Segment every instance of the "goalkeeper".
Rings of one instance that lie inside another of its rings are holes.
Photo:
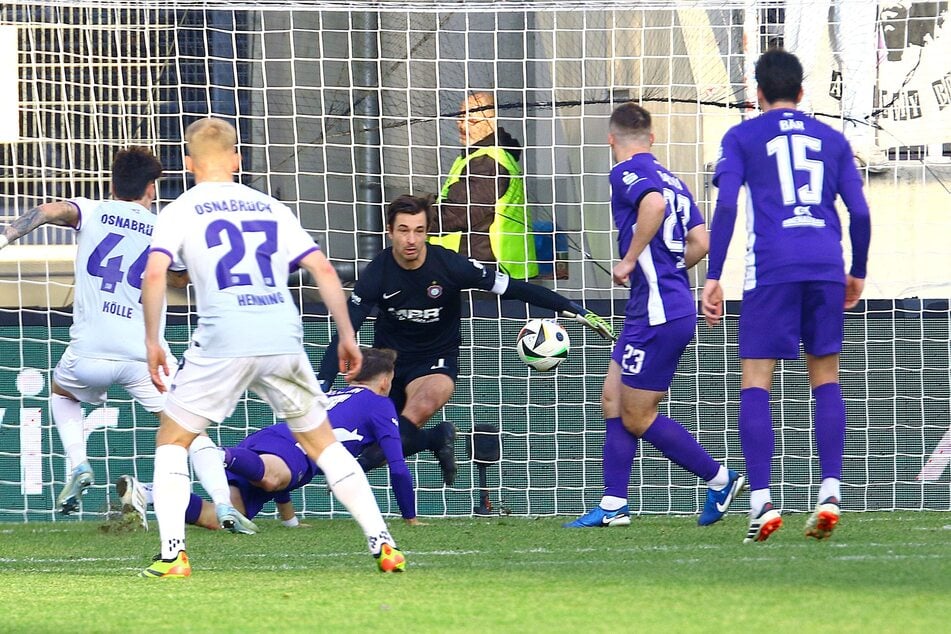
[[[349,388],[328,393],[331,404],[328,415],[336,437],[351,454],[356,455],[369,444],[378,443],[387,458],[391,482],[402,516],[407,524],[417,525],[413,480],[403,458],[396,422],[397,418],[393,404],[387,397],[393,378],[395,351],[373,348],[364,351],[362,368]],[[231,503],[249,518],[256,517],[268,501],[275,500],[280,518],[286,527],[295,527],[300,525],[289,492],[303,487],[321,472],[314,461],[300,448],[285,422],[254,432],[235,447],[225,448],[223,464],[231,490]],[[116,485],[125,511],[136,511],[146,527],[146,507],[151,501],[151,486],[137,482],[132,476],[122,475]],[[185,514],[186,523],[218,529],[214,505],[192,493]],[[249,534],[257,532],[257,527],[250,523],[246,530],[234,531]]]
[[[402,194],[388,205],[386,216],[391,247],[384,249],[368,265],[358,280],[349,301],[349,317],[357,331],[374,306],[378,307],[374,338],[374,346],[395,349],[398,353],[391,396],[399,413],[399,426],[404,456],[410,456],[425,450],[432,450],[439,463],[446,485],[452,485],[457,471],[453,444],[456,428],[445,421],[427,430],[424,425],[452,396],[458,371],[462,291],[469,289],[489,290],[505,299],[514,299],[559,313],[564,317],[577,320],[607,339],[615,339],[612,327],[605,320],[576,303],[544,287],[513,279],[437,245],[427,244],[427,232],[433,213],[430,198]],[[337,374],[337,335],[325,351],[318,378],[325,387],[332,384]],[[369,446],[357,459],[367,472],[384,464],[387,458],[378,446]]]

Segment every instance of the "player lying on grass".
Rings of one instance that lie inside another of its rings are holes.
[[[364,351],[362,368],[349,388],[327,393],[331,404],[328,415],[336,437],[352,455],[357,455],[368,445],[378,443],[386,454],[392,486],[403,518],[409,525],[417,525],[413,482],[402,453],[397,416],[393,403],[386,397],[392,384],[396,354],[393,350],[372,348]],[[294,527],[299,524],[289,493],[307,484],[321,472],[315,463],[302,451],[285,423],[279,423],[253,433],[235,447],[225,448],[223,462],[231,490],[231,503],[249,518],[257,516],[267,502],[274,500],[284,526]],[[136,511],[147,528],[146,510],[151,501],[151,485],[140,483],[131,476],[122,475],[116,485],[125,511]],[[186,522],[212,529],[219,528],[214,505],[192,492],[186,512]],[[252,523],[243,533],[254,533],[258,528]]]

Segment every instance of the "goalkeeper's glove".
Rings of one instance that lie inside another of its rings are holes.
[[[616,342],[617,337],[610,323],[598,315],[576,303],[572,302],[570,306],[571,310],[566,310],[561,312],[562,317],[575,320],[597,332],[602,337]]]

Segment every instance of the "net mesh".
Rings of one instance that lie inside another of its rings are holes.
[[[349,283],[383,245],[382,204],[402,192],[437,192],[459,148],[455,121],[467,93],[494,92],[500,124],[521,142],[529,203],[541,243],[549,241],[540,282],[619,321],[626,291],[612,286],[609,272],[617,251],[609,209],[607,119],[616,103],[640,101],[655,114],[656,156],[686,181],[709,218],[715,196],[709,170],[723,132],[751,112],[750,61],[784,36],[782,2],[610,2],[412,3],[175,2],[147,8],[136,2],[44,2],[3,4],[0,23],[15,39],[18,140],[0,145],[0,220],[7,221],[38,203],[72,196],[106,197],[109,165],[116,150],[133,143],[152,147],[166,165],[158,207],[174,198],[189,184],[182,166],[182,131],[191,121],[211,114],[231,119],[239,130],[243,162],[242,181],[289,203]],[[849,415],[845,465],[845,505],[850,509],[951,509],[949,480],[940,451],[949,427],[949,340],[947,220],[947,114],[948,3],[881,3],[875,27],[875,92],[870,116],[854,121],[840,103],[852,76],[828,72],[848,44],[834,37],[842,22],[830,11],[829,28],[806,69],[815,88],[812,108],[831,125],[867,127],[890,161],[882,174],[866,173],[875,230],[866,304],[848,317],[842,379]],[[514,338],[529,313],[476,296],[466,321],[456,394],[442,414],[461,429],[457,454],[463,464],[456,486],[446,489],[429,453],[410,460],[423,515],[466,515],[478,500],[478,475],[461,448],[474,423],[492,423],[501,429],[502,461],[488,467],[489,496],[502,509],[525,514],[576,514],[600,498],[603,431],[599,398],[611,348],[574,323],[566,324],[574,347],[556,374],[531,373],[515,356]],[[47,410],[48,376],[68,341],[74,236],[70,230],[45,227],[0,253],[0,519],[50,519],[66,463]],[[662,410],[687,425],[716,459],[742,470],[736,427],[739,382],[733,302],[725,326],[711,330],[700,324]],[[88,409],[89,450],[97,482],[83,504],[83,516],[102,514],[115,495],[109,484],[123,472],[150,479],[155,420],[115,389],[104,411]],[[773,409],[778,438],[774,472],[784,478],[773,493],[784,509],[808,510],[820,477],[810,426],[811,405],[804,365],[784,363],[776,375]],[[696,513],[702,500],[703,485],[644,446],[631,477],[631,505],[640,513]],[[296,293],[304,312],[308,353],[318,361],[332,332],[314,289],[297,280]],[[229,445],[274,419],[264,404],[249,396],[212,437]],[[173,298],[182,315],[168,327],[174,353],[182,353],[194,318],[187,294]],[[299,491],[296,501],[308,514],[339,512],[321,485]],[[735,239],[723,283],[732,301],[739,297],[743,244]],[[383,471],[370,477],[384,511],[397,512]],[[360,335],[369,345],[371,324]]]

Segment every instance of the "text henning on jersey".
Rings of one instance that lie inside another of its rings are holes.
[[[216,212],[229,212],[252,211],[266,212],[271,213],[271,207],[269,203],[264,201],[252,201],[229,199],[231,200],[209,201],[198,204],[194,206],[195,212],[199,215]]]
[[[236,296],[239,306],[256,306],[281,304],[285,303],[285,299],[281,291],[263,295],[248,294],[248,293],[240,294]]]

